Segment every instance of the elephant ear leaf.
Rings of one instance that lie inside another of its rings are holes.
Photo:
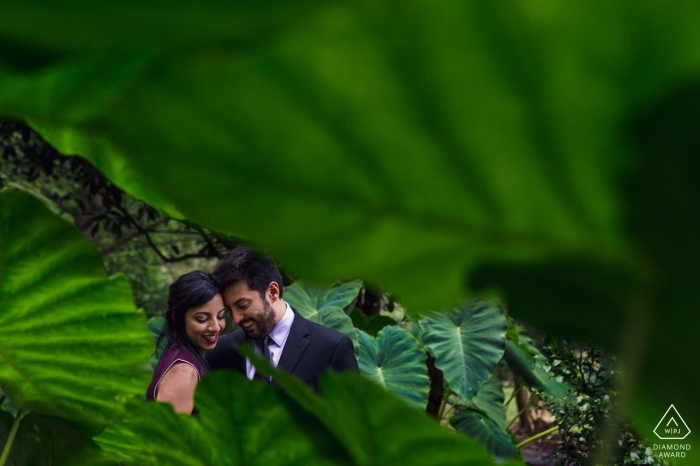
[[[451,390],[457,394],[465,401],[472,400],[481,385],[489,379],[503,355],[505,343],[506,324],[502,308],[485,302],[477,302],[461,307],[427,314],[419,321],[422,331],[422,343],[436,359],[435,364],[438,369],[442,370]]]
[[[194,417],[175,413],[169,404],[131,402],[123,422],[109,427],[96,440],[117,460],[129,464],[170,464],[200,466],[214,465],[231,466],[243,464],[272,465],[328,464],[326,457],[318,454],[325,447],[333,444],[332,438],[315,436],[306,414],[302,411],[293,411],[293,403],[288,403],[280,392],[269,385],[249,382],[244,375],[229,371],[216,371],[203,379],[198,385],[195,400],[200,415]],[[342,455],[342,449],[338,449],[334,455]]]
[[[351,319],[345,311],[345,308],[353,303],[362,285],[362,281],[356,280],[331,288],[304,283],[298,281],[286,288],[284,292],[284,299],[298,312],[307,319],[345,334],[352,340],[356,358],[359,353],[359,345],[357,333]]]
[[[450,418],[450,424],[458,431],[464,433],[482,443],[493,456],[499,460],[514,459],[520,456],[519,450],[513,442],[509,434],[502,429],[484,413],[470,409],[458,412]]]
[[[155,350],[150,359],[151,368],[155,369],[160,357],[165,351],[167,347],[168,341],[166,338],[162,338],[159,342],[158,339],[163,329],[165,321],[163,317],[159,316],[151,317],[147,322],[147,327],[156,344]]]
[[[459,411],[450,418],[450,424],[457,430],[474,438],[484,445],[491,454],[498,460],[512,459],[520,457],[519,452],[510,434],[506,431],[506,410],[504,393],[495,372],[479,389],[475,397],[467,404],[467,408]]]
[[[505,398],[503,390],[495,372],[479,389],[476,396],[468,403],[473,407],[487,415],[501,430],[505,430],[506,414]]]
[[[361,374],[373,380],[389,391],[403,398],[418,409],[424,410],[426,405],[430,386],[426,363],[426,355],[421,349],[419,342],[407,330],[394,325],[386,327],[378,332],[376,339],[359,329],[360,350],[359,365]]]
[[[150,377],[148,359],[154,347],[146,328],[144,315],[135,308],[128,282],[123,276],[105,277],[100,255],[78,231],[53,214],[35,198],[25,194],[0,192],[0,340],[0,389],[8,395],[15,408],[47,415],[59,416],[96,431],[122,414],[125,399],[144,393]]]

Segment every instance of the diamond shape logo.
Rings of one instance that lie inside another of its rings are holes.
[[[672,403],[653,431],[660,439],[668,440],[672,439],[677,440],[685,439],[691,431]]]

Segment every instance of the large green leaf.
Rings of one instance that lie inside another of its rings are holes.
[[[457,431],[462,432],[476,439],[480,442],[485,445],[489,452],[497,459],[510,459],[519,457],[520,453],[509,434],[507,433],[485,414],[481,412],[469,409],[458,412],[450,418],[450,423]]]
[[[249,350],[242,350],[256,364],[256,370],[272,375],[291,397],[323,423],[347,451],[355,464],[370,465],[422,464],[441,465],[465,464],[484,465],[494,463],[481,445],[469,438],[452,434],[441,428],[429,416],[412,409],[407,409],[404,401],[356,373],[328,374],[323,376],[320,383],[322,396],[317,397],[297,379],[274,369]]]
[[[700,341],[692,335],[700,317],[692,312],[700,269],[694,240],[698,235],[694,155],[697,99],[683,91],[657,107],[651,104],[683,80],[693,82],[700,68],[700,4],[685,1],[649,2],[585,0],[508,3],[449,0],[351,2],[287,15],[293,8],[274,15],[274,24],[288,24],[285,33],[261,34],[266,40],[230,43],[229,38],[246,35],[241,18],[257,31],[268,4],[250,7],[241,15],[237,5],[224,8],[207,32],[209,6],[175,1],[159,12],[146,3],[109,6],[108,15],[81,2],[2,2],[3,37],[0,61],[15,71],[0,72],[0,113],[33,119],[39,126],[76,134],[102,149],[98,166],[110,168],[113,155],[129,168],[128,181],[105,169],[121,185],[166,200],[182,214],[212,228],[248,237],[267,248],[299,276],[318,281],[360,276],[400,295],[410,308],[438,308],[464,301],[466,277],[485,264],[483,286],[502,286],[514,313],[556,333],[584,333],[626,355],[630,383],[640,380],[652,398],[638,405],[646,436],[670,402],[681,404],[691,423],[700,424],[700,405],[695,394],[700,378],[693,360],[677,354],[700,354]],[[631,139],[630,124],[643,109],[652,116]],[[676,378],[661,373],[671,360]],[[192,27],[180,27],[182,17],[193,18]],[[625,190],[620,181],[624,172],[630,175]],[[161,46],[178,53],[155,53]],[[646,334],[653,340],[645,352]]]
[[[494,373],[479,389],[475,397],[468,403],[473,407],[479,410],[488,416],[501,430],[505,431],[506,419],[506,413],[505,398],[503,390],[497,375]]]
[[[15,47],[26,46],[29,57],[15,57],[10,46],[0,50],[22,64],[31,60],[33,54],[43,53],[42,57],[54,58],[68,52],[83,51],[88,45],[97,48],[124,48],[146,44],[163,49],[173,49],[188,48],[203,44],[240,47],[256,37],[260,40],[287,22],[291,15],[302,16],[324,1],[317,0],[302,0],[291,3],[281,0],[221,2],[217,1],[199,2],[192,0],[180,0],[174,3],[163,0],[152,0],[147,4],[134,0],[125,0],[103,4],[91,3],[78,0],[66,0],[56,3],[41,1],[30,1],[24,2],[9,0],[0,4],[0,27],[6,37],[16,39],[9,44]],[[53,24],[53,28],[47,28],[47,24]]]
[[[506,325],[503,311],[500,307],[484,302],[478,302],[439,312],[435,311],[425,314],[419,322],[422,332],[422,343],[434,355],[436,367],[443,371],[445,379],[449,385],[450,389],[466,401],[472,400],[479,388],[493,373],[504,352]]]
[[[327,464],[332,461],[319,453],[330,454],[325,446],[336,446],[333,438],[327,432],[325,438],[314,437],[313,425],[306,423],[308,416],[291,408],[279,391],[268,385],[248,381],[243,375],[229,371],[218,371],[200,381],[194,401],[200,413],[195,417],[175,413],[170,405],[159,403],[132,403],[124,423],[110,427],[96,440],[118,460],[143,464],[204,465]],[[342,449],[331,452],[335,457],[342,458]]]
[[[57,465],[74,466],[93,465],[98,466],[115,464],[84,432],[64,419],[41,416],[35,413],[31,413],[21,419],[16,437],[11,447],[8,466],[50,466]],[[0,444],[4,445],[4,439],[0,425]]]
[[[297,281],[285,289],[284,298],[288,303],[304,317],[310,320],[343,333],[350,337],[353,342],[356,358],[359,353],[359,345],[357,333],[350,318],[344,310],[347,305],[353,302],[363,284],[359,279],[330,288],[326,286],[309,284]]]
[[[110,458],[128,465],[156,465],[156,459],[150,448],[143,442],[143,438],[135,431],[129,418],[135,416],[127,414],[126,418],[120,422],[111,424],[101,433],[93,439],[106,453]]]
[[[144,315],[135,308],[128,283],[121,275],[106,279],[99,253],[77,230],[49,212],[39,201],[25,194],[3,192],[0,197],[0,387],[11,399],[15,408],[63,417],[96,429],[121,415],[124,401],[135,394],[143,394],[148,383],[150,372],[147,363],[153,344],[146,329]]]
[[[590,56],[618,65],[608,77],[595,72],[598,61],[570,59],[582,45],[572,38],[572,27],[562,16],[542,14],[540,7],[522,3],[504,12],[500,6],[481,2],[411,0],[398,6],[386,1],[361,4],[338,2],[316,9],[313,16],[284,9],[275,17],[288,28],[248,47],[209,45],[235,36],[236,28],[207,30],[200,40],[188,41],[194,29],[181,28],[181,16],[200,18],[212,11],[189,2],[170,4],[161,19],[151,6],[124,5],[145,26],[136,33],[119,19],[102,28],[103,19],[71,2],[41,5],[56,13],[50,24],[53,35],[65,30],[59,42],[41,33],[41,19],[13,21],[4,34],[38,62],[31,72],[5,72],[0,79],[0,112],[30,118],[55,141],[90,141],[59,146],[65,151],[81,151],[101,168],[126,165],[130,171],[123,183],[117,169],[104,171],[141,195],[166,200],[185,216],[210,227],[250,238],[267,248],[297,275],[316,281],[334,281],[339,277],[359,276],[382,285],[404,299],[409,307],[438,308],[464,300],[464,277],[478,262],[495,257],[522,261],[555,251],[587,254],[593,250],[601,260],[616,260],[621,250],[613,179],[621,165],[614,123],[624,114],[617,93],[630,94],[624,47],[612,48],[604,39],[591,44]],[[150,28],[174,47],[187,41],[176,55],[155,53]],[[12,2],[3,9],[6,18],[26,18],[27,7]],[[69,49],[71,53],[43,62],[37,50]],[[216,21],[239,23],[238,12],[224,9]],[[574,30],[582,34],[595,18],[577,16]],[[69,28],[81,20],[90,22],[91,28]],[[275,217],[258,214],[275,204]],[[230,196],[231,187],[246,195]],[[256,11],[264,18],[267,5]],[[575,77],[576,93],[569,91]],[[72,137],[58,136],[65,129]]]
[[[377,335],[376,339],[358,329],[360,352],[358,360],[361,374],[371,379],[387,390],[403,398],[420,410],[425,410],[430,386],[426,363],[426,355],[422,350],[418,341],[407,330],[395,325],[383,328]]]

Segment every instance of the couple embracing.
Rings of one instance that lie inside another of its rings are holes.
[[[193,271],[178,278],[170,287],[164,327],[159,339],[167,338],[168,346],[160,358],[145,399],[171,403],[177,413],[194,413],[194,392],[199,379],[213,370],[228,369],[245,374],[249,380],[271,383],[269,378],[258,374],[249,360],[236,350],[245,341],[251,342],[255,351],[280,369],[296,376],[312,388],[318,391],[318,379],[328,369],[338,372],[347,370],[358,371],[358,364],[354,354],[352,341],[344,334],[304,319],[282,299],[284,288],[278,267],[272,259],[248,247],[242,246],[234,249],[217,265],[211,276],[201,271]],[[225,312],[230,312],[233,320],[241,328],[219,339],[220,333],[226,326]]]

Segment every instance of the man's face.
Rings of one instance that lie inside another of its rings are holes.
[[[233,321],[243,329],[249,338],[256,339],[264,339],[276,324],[274,311],[267,298],[263,299],[258,291],[250,290],[245,281],[240,281],[226,288],[223,294],[224,302],[227,308],[231,309]]]

